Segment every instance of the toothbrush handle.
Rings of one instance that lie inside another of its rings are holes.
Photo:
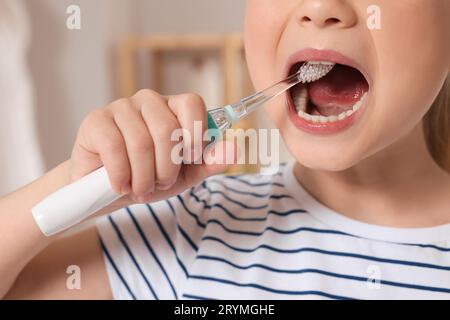
[[[84,220],[96,212],[122,197],[122,195],[118,194],[112,189],[106,169],[101,167],[77,181],[64,187],[45,198],[32,209],[32,214],[37,224],[44,235],[50,236],[65,230]],[[213,129],[214,135],[220,132],[212,116],[208,112],[208,129]]]
[[[110,184],[108,176],[105,167],[101,167],[75,182],[60,189],[47,197],[32,208],[32,214],[41,231],[47,236],[53,235],[69,228],[84,220],[92,214],[105,207],[121,197],[121,195],[114,192]]]

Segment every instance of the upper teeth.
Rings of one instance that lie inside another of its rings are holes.
[[[315,61],[311,61],[303,64],[300,68],[298,72],[298,79],[303,83],[309,83],[318,80],[328,74],[333,68],[336,64],[329,62]]]

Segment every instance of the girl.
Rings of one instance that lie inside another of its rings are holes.
[[[273,176],[250,175],[234,176],[216,175],[226,168],[222,165],[177,165],[168,160],[173,146],[169,134],[178,127],[191,131],[195,120],[206,122],[202,98],[192,94],[165,97],[146,89],[91,113],[82,124],[70,159],[31,184],[0,200],[0,295],[6,298],[222,299],[226,298],[281,299],[300,298],[355,299],[398,298],[450,298],[450,178],[448,174],[450,113],[448,75],[450,68],[450,2],[446,0],[248,0],[245,30],[247,60],[256,89],[262,89],[294,72],[303,62],[333,63],[334,67],[325,77],[310,84],[297,86],[281,98],[267,105],[266,110],[278,128],[295,161],[284,166]],[[45,196],[101,166],[105,166],[115,190],[127,195],[98,214],[114,213],[99,219],[96,227],[62,238],[44,237],[31,217],[30,209]],[[81,269],[81,290],[72,290],[66,284],[68,267],[74,265]],[[367,9],[374,4],[381,15],[381,28],[367,28]],[[221,157],[217,149],[211,157]]]

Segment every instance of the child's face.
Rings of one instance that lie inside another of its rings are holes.
[[[266,110],[280,131],[286,144],[295,158],[304,165],[311,168],[336,171],[346,169],[390,145],[416,128],[436,97],[449,72],[450,64],[450,0],[248,0],[245,29],[246,53],[250,71],[256,89],[260,90],[287,76],[293,63],[313,60],[330,61],[353,67],[336,66],[329,75],[313,85],[309,86],[307,113],[328,116],[328,124],[303,120],[297,114],[296,105],[289,102],[292,92],[267,105]],[[352,115],[341,120],[330,122],[331,117],[350,109],[367,92],[361,108]],[[370,5],[377,5],[380,9],[381,29],[369,29],[367,22],[376,23],[376,16],[367,13]]]

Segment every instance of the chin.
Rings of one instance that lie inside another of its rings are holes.
[[[347,155],[343,158],[342,152],[312,152],[307,154],[299,150],[290,151],[294,159],[302,166],[312,170],[333,172],[337,172],[344,171],[353,167],[359,163],[361,159]]]

